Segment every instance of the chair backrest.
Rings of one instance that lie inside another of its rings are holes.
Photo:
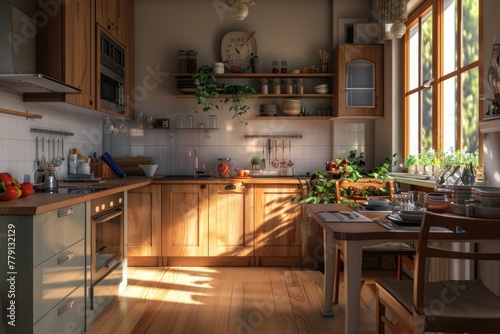
[[[417,250],[414,280],[414,290],[413,301],[415,311],[419,314],[423,314],[424,297],[424,285],[427,277],[426,268],[426,259],[433,258],[464,259],[479,260],[496,260],[500,261],[500,250],[497,252],[484,253],[473,250],[469,252],[461,250],[454,250],[439,248],[433,244],[432,246],[428,244],[434,240],[450,242],[463,242],[481,240],[500,240],[500,220],[482,219],[475,218],[432,213],[426,212],[423,219],[417,244]],[[445,231],[430,231],[434,227],[443,228],[448,229]]]
[[[363,195],[362,191],[367,189],[372,190],[376,189],[385,188],[387,191],[385,196],[379,196],[381,197],[390,198],[395,193],[394,182],[393,180],[389,180],[385,181],[372,178],[364,178],[355,182],[351,182],[344,180],[336,180],[336,192],[337,200],[339,201],[343,199],[350,199],[356,201],[366,201],[367,197],[372,197],[375,195]],[[353,191],[353,196],[343,196],[343,191],[342,193],[341,188],[348,190],[351,186]]]

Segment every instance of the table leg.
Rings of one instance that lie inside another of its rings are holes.
[[[362,260],[362,250],[363,242],[359,241],[346,240],[344,247],[344,283],[346,295],[345,322],[345,333],[350,334],[359,334],[359,323],[360,307]]]
[[[323,287],[324,303],[322,312],[323,316],[328,317],[333,317],[333,290],[334,276],[335,254],[335,243],[333,237],[333,231],[330,229],[323,229],[324,256],[324,282]]]

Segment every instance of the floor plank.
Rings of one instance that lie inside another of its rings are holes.
[[[218,334],[301,334],[309,333],[320,334],[340,334],[344,332],[344,287],[341,283],[339,304],[334,306],[334,317],[325,318],[321,314],[322,299],[321,288],[323,277],[319,271],[302,270],[301,268],[247,267],[166,267],[159,268],[141,267],[128,269],[128,285],[125,290],[91,326],[88,330],[87,334],[113,334],[174,333],[191,334],[205,333]],[[392,277],[396,274],[391,271],[376,272],[367,270],[363,275],[363,283],[361,295],[361,317],[360,332],[370,334],[375,332],[375,311],[374,280],[378,277]]]

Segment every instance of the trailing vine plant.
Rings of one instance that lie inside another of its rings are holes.
[[[233,118],[237,118],[241,122],[240,116],[244,115],[248,111],[250,107],[246,104],[248,96],[255,97],[256,93],[255,89],[247,85],[237,85],[222,83],[218,83],[215,76],[213,76],[212,67],[203,64],[193,76],[196,92],[197,105],[202,105],[202,110],[205,112],[210,112],[222,109],[222,106],[227,103],[232,103],[228,110],[234,113]]]

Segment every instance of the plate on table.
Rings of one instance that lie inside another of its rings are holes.
[[[367,202],[364,202],[359,204],[365,208],[365,209],[375,211],[389,211],[390,209],[390,205],[381,206],[373,205],[372,205]]]
[[[421,221],[416,221],[404,220],[398,215],[391,214],[386,216],[387,220],[397,225],[412,226],[417,226],[421,224]]]
[[[420,222],[422,221],[425,211],[417,210],[412,210],[408,211],[402,211],[399,213],[399,217],[403,220],[405,221]]]

